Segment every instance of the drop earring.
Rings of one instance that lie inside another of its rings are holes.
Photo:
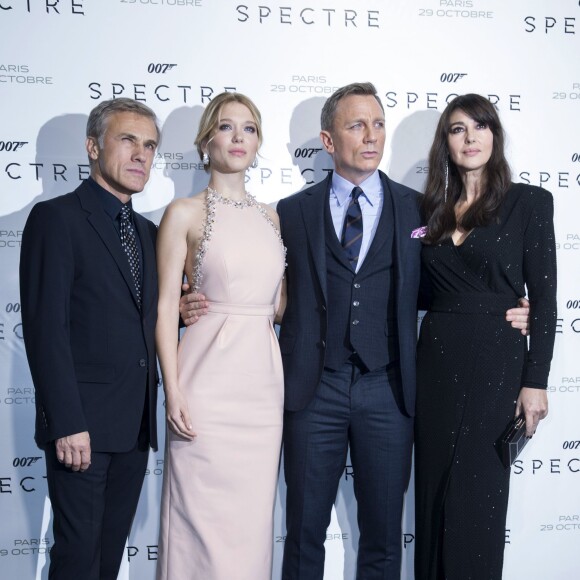
[[[204,166],[208,166],[210,162],[209,154],[206,152],[203,153],[202,162]]]
[[[446,160],[445,165],[445,179],[444,200],[445,205],[447,202],[448,187],[449,175],[449,165],[448,160]]]

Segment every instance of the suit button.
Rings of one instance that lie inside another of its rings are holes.
[[[139,366],[142,367],[146,367],[147,365],[147,364],[146,360],[142,358],[142,359],[139,360]]]
[[[355,326],[359,324],[359,320],[356,319],[352,321],[352,325],[356,325]]]
[[[354,283],[354,288],[359,289],[360,287],[360,283]]]
[[[322,305],[322,311],[324,311],[324,313],[327,309],[325,305]]]
[[[353,302],[353,306],[358,307],[360,303],[358,300],[356,300]]]
[[[326,348],[326,342],[327,341],[323,340],[321,342],[322,347],[325,348]]]

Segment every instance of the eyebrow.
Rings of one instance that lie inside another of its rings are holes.
[[[347,123],[366,123],[368,119],[361,117],[357,118],[355,118],[347,121]],[[378,121],[385,122],[385,118],[384,116],[380,116],[373,119],[372,120],[373,123]]]
[[[123,132],[118,135],[118,138],[123,138],[127,137],[134,140],[137,140],[137,136],[131,133],[125,132]],[[148,139],[144,141],[147,144],[153,144],[156,146],[158,145],[158,141],[155,139]]]
[[[233,122],[233,120],[229,118],[222,118],[220,119],[219,119],[218,123],[227,122]],[[253,119],[251,120],[243,121],[244,124],[251,124],[257,126],[257,124]]]
[[[465,126],[468,124],[463,121],[457,121],[455,122],[450,124],[449,127],[457,126],[458,125],[466,127]],[[478,125],[481,124],[489,125],[489,123],[488,122],[483,120],[471,119],[472,122]]]

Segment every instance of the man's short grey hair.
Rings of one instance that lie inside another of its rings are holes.
[[[331,131],[333,127],[338,102],[345,97],[353,95],[372,96],[376,99],[384,115],[384,109],[375,87],[371,82],[353,83],[340,88],[331,95],[324,104],[321,114],[321,129],[324,131]]]
[[[99,146],[103,148],[103,141],[109,118],[115,113],[124,112],[128,112],[137,114],[152,120],[155,126],[157,134],[158,145],[161,137],[161,132],[158,120],[153,110],[145,104],[129,98],[118,98],[103,101],[93,108],[89,115],[86,130],[86,136],[95,139]]]

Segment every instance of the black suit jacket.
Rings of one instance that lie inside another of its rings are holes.
[[[74,192],[34,205],[23,232],[20,267],[22,318],[25,346],[36,393],[36,442],[41,447],[60,437],[86,431],[90,434],[92,451],[123,452],[133,448],[141,431],[153,448],[157,447],[156,424],[157,371],[154,338],[158,299],[155,254],[156,225],[134,213],[134,222],[141,242],[143,261],[142,309],[138,307],[131,273],[114,224],[103,208],[97,192],[85,181]]]
[[[287,249],[287,269],[288,301],[281,327],[280,339],[285,381],[285,408],[291,411],[300,410],[306,407],[312,398],[319,383],[324,366],[327,326],[327,305],[324,209],[328,201],[331,178],[330,174],[326,180],[279,202],[277,208],[280,218],[282,236]],[[420,226],[418,203],[419,194],[410,188],[394,182],[380,171],[384,190],[390,190],[393,202],[395,230],[394,235],[394,268],[402,394],[406,412],[413,417],[415,402],[415,359],[417,335],[417,304],[420,280],[420,240],[411,238],[411,232]]]

